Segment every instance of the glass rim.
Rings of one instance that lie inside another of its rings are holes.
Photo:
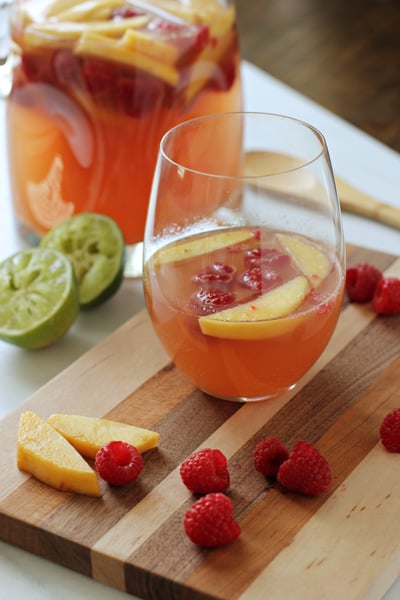
[[[190,173],[212,178],[242,180],[253,180],[264,178],[273,177],[289,173],[294,173],[316,162],[325,154],[329,155],[328,148],[325,136],[318,128],[306,121],[297,117],[279,113],[255,111],[238,111],[234,112],[228,112],[212,113],[189,119],[173,126],[162,136],[159,147],[159,153],[161,157],[169,163]],[[320,143],[320,151],[309,160],[305,160],[296,166],[263,174],[224,175],[198,170],[184,165],[171,158],[166,151],[165,147],[170,137],[174,135],[178,130],[184,129],[198,122],[220,119],[224,117],[267,117],[288,122],[295,123],[310,131]]]

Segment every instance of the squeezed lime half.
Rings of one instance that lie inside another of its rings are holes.
[[[34,349],[47,346],[61,338],[68,330],[75,320],[79,310],[78,290],[72,264],[66,256],[57,250],[42,248],[31,248],[22,250],[0,263],[0,339],[27,349]]]
[[[71,217],[62,222],[46,234],[42,240],[40,246],[59,250],[71,259],[77,280],[79,291],[79,301],[81,308],[91,308],[100,304],[105,301],[117,291],[122,282],[124,270],[125,244],[122,232],[117,223],[109,217],[98,213],[82,213]]]

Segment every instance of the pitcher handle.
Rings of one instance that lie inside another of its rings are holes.
[[[10,32],[9,23],[10,11],[12,0],[0,0],[0,98],[5,98],[9,93],[11,89],[12,79],[12,59],[10,51]]]

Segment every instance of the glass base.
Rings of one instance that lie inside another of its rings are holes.
[[[296,383],[286,388],[283,388],[273,393],[266,394],[254,397],[241,396],[235,397],[212,393],[202,388],[200,388],[202,392],[212,397],[223,400],[232,402],[243,403],[257,402],[269,400],[281,395],[294,389],[297,385]]]

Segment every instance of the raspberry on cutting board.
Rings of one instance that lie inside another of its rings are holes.
[[[205,494],[212,492],[223,492],[229,487],[230,479],[226,456],[218,449],[205,448],[191,454],[181,465],[180,470],[180,475],[184,484],[192,493]]]
[[[99,475],[103,479],[111,485],[120,486],[133,482],[141,474],[143,467],[143,460],[141,455],[135,447],[125,442],[119,441],[111,441],[103,446],[96,454],[95,465]]]
[[[274,437],[270,437],[258,443],[254,451],[253,456],[255,469],[263,474],[267,477],[276,477],[280,466],[289,456],[288,450],[278,438]]]
[[[286,489],[306,495],[316,496],[326,491],[331,482],[332,478],[330,466],[326,460],[315,447],[304,441],[298,441],[294,446],[287,460],[282,463],[278,472],[277,479]]]
[[[368,263],[358,263],[347,268],[346,273],[346,280],[345,284],[348,297],[352,302],[365,303],[371,301],[373,297],[375,288],[377,284],[382,277],[382,273],[374,266]]]
[[[382,278],[378,283],[375,289],[372,304],[373,309],[379,314],[388,315],[400,314],[400,279],[392,277]]]
[[[240,526],[234,518],[233,513],[233,504],[231,499],[221,493],[210,493],[202,497],[193,504],[187,511],[184,517],[184,528],[187,535],[194,544],[209,548],[223,546],[233,541],[238,538],[241,532]]]
[[[379,430],[381,441],[383,445],[389,452],[398,453],[400,452],[400,408],[396,408],[388,413],[385,417],[382,422]]]

